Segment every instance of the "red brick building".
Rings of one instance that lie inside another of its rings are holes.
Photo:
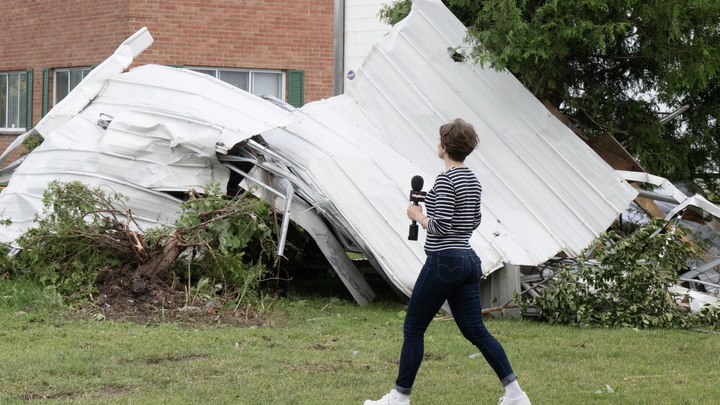
[[[0,151],[19,135],[31,127],[58,101],[65,95],[96,65],[112,54],[120,43],[142,27],[147,27],[154,39],[153,45],[136,59],[133,65],[154,64],[181,66],[210,74],[256,94],[272,94],[297,106],[334,95],[334,47],[335,31],[334,0],[3,0],[0,36]]]

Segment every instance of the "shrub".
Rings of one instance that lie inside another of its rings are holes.
[[[181,234],[182,244],[190,248],[190,254],[177,261],[173,267],[175,273],[189,281],[208,278],[213,286],[219,283],[226,289],[234,289],[241,299],[253,298],[259,284],[267,273],[275,257],[276,246],[272,236],[270,208],[267,203],[252,197],[243,197],[229,198],[221,194],[218,185],[209,185],[204,196],[191,198],[182,204],[183,214],[174,227],[166,229],[163,236],[157,240],[162,241],[174,234]]]
[[[701,325],[719,326],[717,309],[706,308],[700,313],[690,314],[677,304],[677,296],[667,289],[676,283],[679,272],[686,268],[688,262],[695,254],[686,237],[687,232],[684,228],[670,226],[662,220],[657,219],[639,228],[626,238],[617,231],[609,231],[600,236],[595,244],[580,255],[575,266],[563,266],[539,296],[527,301],[516,299],[523,313],[527,313],[529,308],[535,308],[539,311],[540,319],[552,323],[616,327],[651,328],[687,327]]]
[[[45,285],[55,286],[60,293],[66,295],[76,294],[85,295],[92,293],[97,276],[104,270],[111,267],[130,266],[134,261],[120,242],[124,237],[117,225],[126,222],[119,217],[117,206],[122,206],[125,198],[117,194],[106,195],[99,189],[92,190],[78,182],[65,183],[51,182],[43,196],[43,211],[35,216],[35,227],[31,228],[16,241],[24,249],[18,257],[18,267],[24,275],[36,279]]]
[[[127,198],[116,193],[107,194],[100,189],[92,189],[78,182],[64,183],[54,182],[49,184],[43,198],[43,211],[35,217],[35,226],[20,237],[17,242],[23,249],[16,261],[12,275],[30,277],[55,288],[64,296],[85,297],[94,292],[97,279],[102,272],[112,271],[125,273],[128,278],[150,278],[167,275],[185,277],[189,280],[205,280],[202,285],[215,285],[219,281],[227,292],[235,290],[242,298],[250,298],[266,271],[265,262],[275,259],[268,204],[251,197],[228,198],[221,194],[218,184],[209,185],[204,196],[193,195],[181,205],[183,211],[178,221],[172,226],[165,226],[145,232],[135,223],[132,213],[125,205]]]

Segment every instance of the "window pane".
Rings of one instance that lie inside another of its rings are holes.
[[[221,80],[241,89],[248,91],[249,89],[249,72],[231,71],[219,71]]]
[[[0,128],[7,128],[7,106],[8,108],[7,99],[7,84],[8,76],[5,74],[0,74]]]
[[[19,108],[19,101],[20,96],[19,91],[19,80],[18,74],[14,73],[9,74],[8,87],[8,128],[18,128]]]
[[[281,94],[281,81],[282,75],[279,73],[265,73],[253,72],[252,94],[261,96],[265,94],[269,94],[281,99],[283,98]]]
[[[69,90],[69,71],[56,71],[55,76],[55,103],[59,102],[68,94]]]
[[[22,73],[18,75],[18,84],[19,88],[18,91],[19,95],[18,100],[18,110],[19,112],[18,117],[17,128],[25,128],[27,124],[27,73]]]
[[[70,73],[70,86],[68,90],[68,92],[75,88],[80,82],[83,78],[83,71],[81,70],[71,70]]]

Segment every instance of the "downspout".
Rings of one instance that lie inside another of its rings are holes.
[[[335,0],[334,7],[334,78],[333,91],[334,95],[341,95],[344,91],[344,56],[345,24],[345,0]]]

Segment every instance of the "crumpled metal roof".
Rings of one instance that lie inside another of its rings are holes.
[[[151,65],[84,80],[70,95],[81,94],[89,103],[71,108],[54,108],[34,130],[47,140],[18,167],[0,198],[5,218],[13,218],[13,226],[0,228],[0,240],[9,242],[32,224],[32,216],[39,210],[42,192],[50,180],[80,180],[93,186],[104,185],[131,198],[128,205],[149,224],[173,220],[178,201],[164,192],[201,189],[211,181],[227,182],[229,161],[222,157],[238,142],[266,155],[255,171],[273,175],[277,186],[291,192],[332,225],[334,233],[358,246],[401,293],[409,294],[424,259],[422,231],[420,241],[407,241],[409,222],[405,215],[412,176],[424,176],[426,191],[443,165],[436,155],[438,126],[459,116],[474,125],[481,138],[480,146],[466,161],[483,182],[483,222],[470,239],[488,273],[507,263],[533,266],[562,251],[573,257],[608,227],[638,194],[583,142],[553,116],[510,74],[451,59],[448,50],[464,46],[465,28],[439,0],[415,0],[412,13],[373,48],[346,94],[308,104],[300,109],[256,97],[210,77],[187,70]],[[268,147],[257,146],[247,139],[259,133]],[[286,194],[285,203],[292,204],[292,194]],[[96,95],[87,93],[87,88],[97,89]],[[252,154],[243,154],[251,162]]]
[[[411,287],[423,260],[422,241],[410,242],[406,240],[407,221],[404,215],[411,176],[418,173],[426,179],[426,190],[443,165],[436,155],[438,126],[460,116],[474,125],[481,137],[480,148],[465,161],[480,177],[484,187],[483,222],[470,241],[483,260],[486,272],[497,269],[505,262],[524,265],[537,265],[561,250],[573,257],[611,224],[637,193],[584,143],[559,121],[508,72],[499,72],[463,62],[454,62],[447,50],[465,46],[465,27],[438,1],[414,1],[411,15],[395,26],[388,36],[374,47],[345,95],[308,105],[301,110],[322,123],[318,126],[306,120],[263,135],[269,143],[308,168],[323,190],[382,264],[386,273],[405,293]]]

